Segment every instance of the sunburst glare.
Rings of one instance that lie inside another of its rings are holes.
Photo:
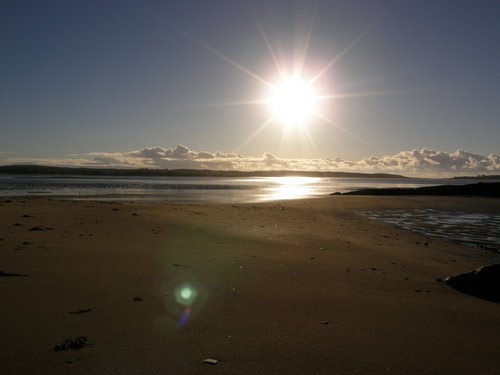
[[[316,110],[316,106],[317,102],[316,95],[311,84],[299,76],[288,76],[283,78],[277,85],[273,86],[270,92],[270,96],[267,102],[268,106],[273,117],[275,118],[286,126],[298,127],[304,125],[309,121]]]
[[[392,90],[373,92],[361,92],[335,93],[330,89],[326,92],[319,93],[317,89],[320,80],[325,79],[326,73],[360,42],[376,22],[371,23],[326,64],[314,72],[309,72],[310,77],[306,79],[304,73],[307,65],[309,44],[311,40],[314,21],[318,8],[317,2],[313,9],[302,46],[300,47],[295,59],[287,60],[280,59],[271,43],[271,39],[266,32],[255,8],[253,10],[258,30],[261,34],[276,70],[277,81],[266,79],[251,70],[242,64],[226,56],[215,48],[196,38],[190,37],[194,41],[257,82],[265,87],[265,93],[260,97],[241,100],[229,100],[211,104],[218,106],[236,106],[259,105],[267,107],[269,117],[259,125],[255,131],[235,150],[240,150],[271,124],[280,124],[283,128],[283,134],[292,133],[291,130],[297,130],[300,137],[308,140],[312,149],[316,149],[307,128],[315,120],[333,127],[363,143],[360,137],[339,124],[324,113],[321,107],[329,109],[332,107],[321,104],[326,100],[332,100],[392,94],[401,92],[401,90]]]

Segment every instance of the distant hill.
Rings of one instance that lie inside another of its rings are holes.
[[[406,176],[382,173],[375,173],[371,174],[365,173],[333,172],[307,171],[235,171],[213,170],[181,169],[115,169],[58,167],[34,165],[8,165],[4,166],[0,166],[0,174],[17,175],[61,175],[84,176],[164,176],[187,177],[254,177],[258,176],[267,177],[292,176],[321,177],[352,178],[407,178]]]
[[[461,185],[444,185],[424,187],[414,188],[392,188],[370,189],[365,189],[342,193],[334,193],[331,195],[377,195],[390,196],[413,195],[440,196],[470,196],[493,197],[500,197],[500,182],[487,183],[481,182],[480,183]]]
[[[475,176],[461,176],[453,177],[453,179],[463,179],[482,180],[500,180],[500,175],[479,175]]]

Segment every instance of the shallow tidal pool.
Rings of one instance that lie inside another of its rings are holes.
[[[440,238],[450,241],[464,244],[470,246],[499,251],[500,247],[500,215],[489,213],[476,213],[460,211],[451,211],[432,209],[390,209],[379,211],[365,211],[360,214],[371,219],[379,220],[429,237]]]

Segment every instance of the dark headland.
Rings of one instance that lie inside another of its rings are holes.
[[[386,178],[403,179],[408,177],[401,175],[385,173],[364,173],[342,172],[320,171],[307,171],[285,170],[248,171],[193,169],[162,169],[144,168],[134,169],[112,168],[88,168],[62,167],[35,165],[6,165],[0,167],[0,174],[11,175],[52,175],[87,176],[121,176],[180,177],[267,177],[294,176],[317,177],[354,178]]]
[[[395,196],[411,195],[430,196],[466,196],[489,197],[500,197],[500,182],[493,182],[489,183],[483,182],[478,183],[461,185],[448,185],[430,186],[415,188],[395,188],[365,189],[342,193],[334,193],[331,195],[372,195]]]

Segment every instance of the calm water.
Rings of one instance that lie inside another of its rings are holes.
[[[389,179],[343,178],[285,177],[219,178],[201,177],[93,177],[19,176],[0,176],[0,196],[39,196],[62,197],[77,199],[170,201],[184,202],[245,203],[265,201],[306,198],[366,188],[401,187],[417,187],[444,184],[463,184],[469,181],[453,180],[419,179]]]

